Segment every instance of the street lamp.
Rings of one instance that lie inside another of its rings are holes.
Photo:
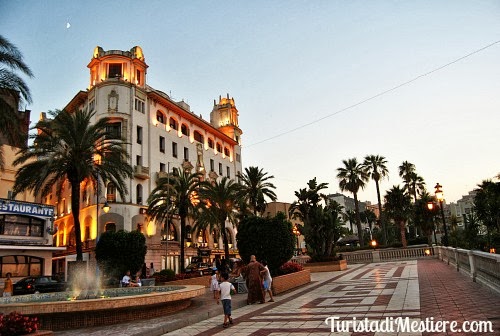
[[[430,201],[427,203],[427,207],[430,212],[431,212],[432,216],[431,218],[433,227],[434,241],[436,245],[437,243],[436,230],[436,226],[434,220],[434,216],[433,212],[434,208],[434,202]]]
[[[292,229],[292,233],[296,236],[297,244],[297,254],[299,254],[300,247],[299,246],[299,237],[301,234],[300,232],[297,224],[295,224]]]
[[[448,246],[448,235],[447,228],[445,220],[443,205],[444,195],[442,189],[442,187],[438,182],[435,187],[435,195],[440,204],[442,218],[444,230],[444,237],[442,241],[444,246]]]

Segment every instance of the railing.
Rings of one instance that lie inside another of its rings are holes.
[[[437,246],[434,248],[440,260],[441,260],[455,266],[457,270],[470,276],[474,282],[478,282],[487,286],[496,291],[500,292],[500,255],[477,251],[466,250],[457,248]]]
[[[434,255],[433,249],[427,246],[421,246],[419,247],[413,247],[404,249],[402,248],[392,248],[377,250],[366,250],[355,252],[348,252],[342,253],[343,258],[347,260],[350,264],[357,263],[386,262],[390,261],[405,260],[410,260],[422,258],[427,258]]]

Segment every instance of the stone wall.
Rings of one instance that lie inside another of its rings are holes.
[[[337,261],[328,262],[316,263],[307,263],[303,265],[304,269],[308,269],[311,273],[320,272],[325,272],[342,271],[346,269],[347,269],[347,260],[341,260]]]
[[[163,285],[169,286],[170,285],[199,285],[204,286],[209,289],[210,285],[211,276],[200,276],[202,277],[198,277],[180,280],[171,281],[163,283]]]

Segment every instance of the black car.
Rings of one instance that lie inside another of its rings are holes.
[[[67,283],[59,280],[55,277],[49,276],[32,276],[21,279],[14,284],[14,289],[13,294],[15,295],[40,293],[57,292],[65,291],[67,287]]]
[[[211,274],[212,270],[212,267],[208,264],[206,262],[202,262],[202,259],[199,257],[193,257],[190,264],[186,267],[185,272],[188,273],[195,272],[200,274],[201,275]]]

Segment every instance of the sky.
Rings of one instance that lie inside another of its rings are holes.
[[[257,166],[272,176],[279,202],[295,201],[294,192],[305,187],[310,179],[329,184],[326,193],[339,193],[337,170],[345,159],[356,158],[361,162],[368,153],[386,157],[389,177],[381,183],[382,196],[391,186],[402,184],[397,168],[404,160],[413,163],[432,194],[437,181],[443,186],[446,202],[455,202],[486,179],[491,179],[500,173],[500,1],[297,1],[62,1],[0,1],[0,33],[19,48],[36,77],[27,81],[33,96],[33,103],[25,107],[32,111],[32,120],[36,120],[40,112],[63,108],[79,90],[85,90],[89,81],[88,65],[95,45],[107,50],[128,50],[137,45],[142,47],[148,66],[147,83],[176,99],[186,101],[194,112],[208,121],[214,99],[227,94],[234,98],[239,112],[239,124],[242,131],[242,161],[244,167]],[[359,199],[377,203],[374,184],[371,180],[359,194]]]

